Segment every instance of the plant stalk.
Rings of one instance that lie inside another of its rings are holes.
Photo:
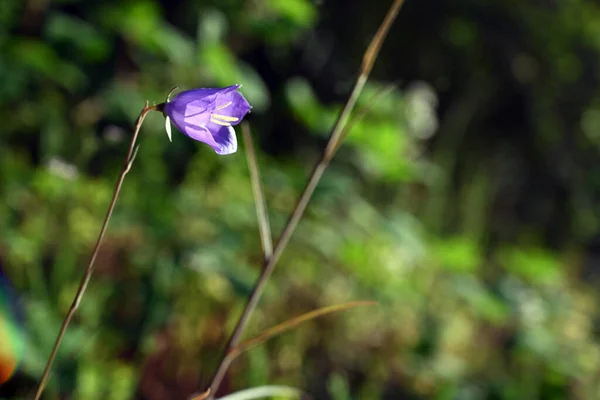
[[[63,321],[56,340],[39,383],[34,400],[39,400],[49,379],[51,369],[61,343],[68,327],[81,301],[86,290],[94,270],[94,264],[98,254],[121,189],[125,178],[131,168],[137,154],[138,147],[135,145],[142,124],[147,114],[151,111],[156,110],[156,106],[149,106],[147,101],[136,121],[134,130],[124,164],[116,185],[114,193],[109,206],[99,234],[94,248],[88,262],[73,301]]]
[[[387,34],[405,0],[394,0],[382,22],[364,54],[362,64],[355,84],[333,128],[327,145],[320,160],[316,165],[273,251],[272,256],[265,261],[263,270],[231,335],[226,346],[224,355],[209,386],[209,393],[207,400],[213,399],[233,359],[229,354],[238,344],[249,319],[255,308],[262,294],[264,287],[275,268],[281,256],[305,211],[315,189],[339,146],[340,140],[343,136],[344,128],[368,78]]]

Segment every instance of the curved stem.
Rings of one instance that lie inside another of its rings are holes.
[[[304,213],[316,187],[336,152],[343,138],[346,124],[367,81],[380,49],[402,5],[405,0],[394,0],[364,54],[361,67],[353,88],[344,105],[332,130],[326,147],[321,158],[315,167],[304,189],[302,194],[289,218],[281,235],[274,249],[271,257],[266,259],[263,270],[229,339],[225,349],[225,353],[210,384],[207,400],[213,399],[234,357],[231,357],[231,352],[238,344],[249,319],[255,308],[262,294],[264,288],[274,269]]]
[[[135,127],[124,164],[115,188],[115,190],[94,248],[88,262],[73,301],[63,321],[56,340],[39,383],[34,400],[39,400],[47,383],[52,366],[63,338],[70,322],[79,306],[82,298],[86,290],[94,269],[94,264],[100,248],[115,206],[119,194],[126,175],[130,170],[136,155],[139,147],[135,146],[138,135],[142,124],[148,112],[156,110],[156,106],[149,106],[147,101],[136,121]]]

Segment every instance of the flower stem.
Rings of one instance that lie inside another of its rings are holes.
[[[73,301],[64,319],[56,340],[39,383],[34,400],[39,400],[48,381],[51,369],[61,343],[70,322],[79,306],[82,298],[86,290],[94,269],[94,264],[100,248],[119,195],[125,177],[129,172],[137,154],[138,146],[135,145],[143,121],[148,113],[156,110],[156,106],[149,106],[147,101],[144,107],[138,116],[125,161],[116,185],[114,193],[108,209],[94,248],[88,262]]]
[[[316,165],[274,249],[271,257],[265,260],[264,268],[230,337],[226,346],[224,355],[210,384],[207,400],[213,399],[233,359],[229,354],[238,344],[249,319],[255,308],[262,294],[265,285],[270,277],[290,239],[303,215],[316,187],[336,152],[339,147],[340,141],[344,136],[344,129],[351,113],[367,81],[382,44],[400,9],[405,0],[394,0],[382,22],[364,54],[362,64],[355,84],[331,132],[329,140],[322,157]]]

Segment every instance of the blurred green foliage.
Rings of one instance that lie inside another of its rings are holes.
[[[318,399],[593,399],[599,397],[598,279],[600,83],[598,79],[600,8],[591,0],[421,2],[408,0],[357,106],[371,110],[354,128],[324,177],[251,322],[248,336],[317,307],[361,299],[378,300],[379,308],[359,309],[317,320],[262,345],[236,360],[223,393],[266,384],[288,385],[306,390]],[[23,350],[10,349],[21,364],[12,379],[0,386],[0,399],[23,399],[36,385],[95,241],[123,158],[133,122],[145,101],[162,102],[170,88],[215,87],[237,83],[254,108],[249,120],[253,129],[273,231],[280,232],[317,158],[360,63],[361,54],[384,14],[389,2],[282,0],[132,0],[78,1],[2,0],[0,10],[0,272],[17,295],[2,287],[2,320],[15,320]],[[220,159],[209,148],[178,134],[168,143],[160,115],[150,115],[142,128],[139,154],[126,182],[97,262],[97,271],[63,343],[47,393],[46,399],[175,399],[203,389],[214,371],[222,348],[259,272],[261,249],[244,151]],[[371,99],[389,81],[399,81],[401,88],[373,105]]]

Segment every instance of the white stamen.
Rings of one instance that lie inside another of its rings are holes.
[[[211,118],[210,121],[216,124],[223,126],[231,126],[231,124],[230,123],[221,121],[215,118]]]
[[[226,108],[232,104],[232,101],[230,101],[225,104],[218,107],[217,106],[215,110],[220,110]]]
[[[234,122],[239,120],[239,118],[235,117],[228,116],[212,113],[210,118],[217,119],[228,122]]]

